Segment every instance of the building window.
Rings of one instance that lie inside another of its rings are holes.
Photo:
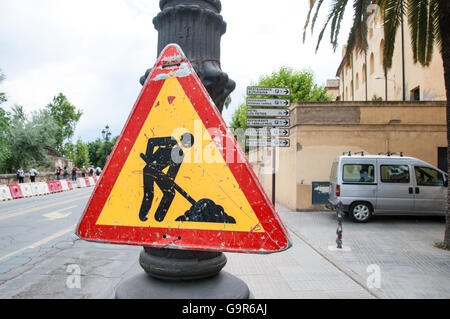
[[[379,61],[380,59],[380,65],[383,65],[384,49],[384,40],[383,38],[380,42],[380,46],[379,51],[380,57]]]
[[[410,100],[413,101],[420,101],[420,86],[419,86],[414,89],[410,91]]]
[[[365,83],[366,73],[366,66],[367,65],[363,64],[362,69],[362,83]]]
[[[372,52],[370,55],[370,74],[373,74],[374,72],[375,65],[374,60],[374,55]]]
[[[356,76],[356,80],[355,87],[357,91],[359,88],[359,74],[357,71]]]

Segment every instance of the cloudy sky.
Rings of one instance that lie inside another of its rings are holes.
[[[158,0],[0,0],[0,67],[7,78],[1,83],[0,91],[5,92],[9,100],[6,104],[7,109],[15,104],[22,105],[27,113],[46,106],[59,91],[66,95],[71,103],[83,110],[84,114],[79,122],[73,140],[80,138],[86,142],[94,140],[101,136],[101,131],[106,124],[110,126],[114,136],[119,134],[141,89],[138,78],[157,60],[157,33],[151,21],[160,12]],[[316,37],[308,36],[306,43],[302,43],[302,36],[309,0],[244,0],[222,0],[222,15],[227,23],[227,31],[221,41],[221,57],[222,69],[238,84],[231,96],[232,104],[222,115],[228,124],[233,112],[245,99],[246,87],[255,82],[264,74],[269,74],[283,66],[290,66],[297,70],[308,69],[314,71],[318,84],[325,84],[326,79],[333,78],[341,59],[341,46],[334,53],[325,37],[319,51],[315,54]],[[349,11],[346,17],[347,22],[341,32],[340,43],[344,44],[347,38],[351,16]],[[315,36],[320,31],[320,21]]]

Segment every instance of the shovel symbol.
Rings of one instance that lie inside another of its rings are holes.
[[[184,154],[180,146],[173,137],[166,137],[162,138],[155,138],[149,139],[146,154],[140,154],[141,158],[148,164],[143,168],[144,178],[144,196],[139,214],[140,220],[147,221],[147,216],[152,204],[154,193],[154,184],[157,184],[163,193],[163,197],[155,213],[155,221],[162,222],[165,218],[167,213],[177,192],[185,198],[192,205],[190,209],[176,219],[176,221],[187,222],[235,223],[236,222],[234,218],[226,214],[222,206],[218,205],[211,200],[207,198],[196,201],[183,189],[174,181],[184,158]],[[194,143],[194,139],[191,133],[185,133],[180,140],[181,145],[186,148],[190,148]],[[165,167],[169,167],[167,173],[162,172]],[[154,152],[155,147],[159,148]],[[175,159],[173,154],[177,154]]]

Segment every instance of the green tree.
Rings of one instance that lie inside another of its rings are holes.
[[[327,95],[325,87],[317,85],[314,80],[314,76],[313,72],[306,70],[300,71],[296,71],[288,67],[281,67],[278,71],[271,74],[262,76],[256,86],[277,87],[286,87],[291,89],[291,94],[290,98],[291,102],[304,101],[329,101],[331,98]],[[230,122],[230,127],[234,129],[240,128],[245,129],[246,127],[246,110],[248,107],[245,103],[240,105],[233,114],[231,124]]]
[[[75,145],[73,159],[73,160],[74,165],[81,169],[84,165],[86,167],[90,165],[89,152],[87,144],[85,144],[80,138]]]
[[[100,154],[99,150],[104,142],[99,138],[97,140],[88,143],[88,149],[90,162],[93,166],[98,167],[100,167],[101,157],[104,157],[104,154]]]
[[[9,135],[10,145],[10,150],[6,157],[2,160],[1,167],[2,171],[6,173],[14,173],[19,165],[26,167],[31,164],[38,167],[51,165],[47,157],[48,154],[44,147],[49,146],[54,147],[56,143],[55,135],[58,128],[52,116],[45,110],[36,111],[31,113],[30,119],[28,119],[21,106],[16,105],[12,109],[10,120],[10,131]]]
[[[383,55],[383,65],[386,70],[391,69],[395,44],[395,38],[399,27],[404,24],[405,16],[410,29],[414,61],[424,66],[428,66],[431,61],[434,47],[437,43],[443,60],[444,78],[446,90],[447,106],[447,134],[448,146],[450,146],[450,18],[450,1],[446,0],[353,0],[353,7],[354,14],[352,27],[347,42],[347,59],[353,50],[365,51],[367,47],[368,19],[372,7],[377,4],[383,16],[384,36],[385,43]],[[330,42],[335,50],[337,47],[339,30],[349,0],[333,0],[326,20],[319,35],[316,50],[318,49],[325,31],[330,24]],[[304,29],[303,41],[307,30],[310,25],[312,33],[320,10],[323,6],[324,0],[310,0],[310,7]],[[450,185],[449,183],[447,199],[446,227],[444,237],[445,246],[450,247]],[[450,168],[450,155],[447,161]],[[315,12],[311,20],[311,14]]]
[[[59,128],[59,129],[55,137],[57,142],[55,147],[61,152],[65,140],[70,139],[73,135],[77,124],[83,113],[81,110],[77,110],[77,108],[69,102],[66,96],[61,93],[54,97],[52,103],[49,103],[46,107],[47,109],[55,120]]]
[[[0,92],[0,172],[4,170],[2,166],[5,161],[10,155],[10,120],[6,111],[1,106],[7,99],[4,92]],[[4,76],[0,68],[0,84],[4,80]]]

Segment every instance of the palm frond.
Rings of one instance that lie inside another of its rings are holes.
[[[385,44],[383,56],[383,64],[386,69],[390,69],[392,65],[393,54],[395,49],[395,41],[398,28],[401,24],[405,13],[405,0],[384,0],[383,7],[384,5],[384,32]]]
[[[318,40],[316,48],[316,52],[317,52],[324,34],[331,20],[335,20],[339,23],[335,23],[331,30],[331,34],[332,39],[338,37],[340,28],[340,23],[343,19],[338,17],[343,14],[345,10],[348,0],[334,0],[332,6],[331,4],[331,9],[326,21],[323,26],[322,30],[319,34]],[[333,47],[334,51],[337,47]]]

